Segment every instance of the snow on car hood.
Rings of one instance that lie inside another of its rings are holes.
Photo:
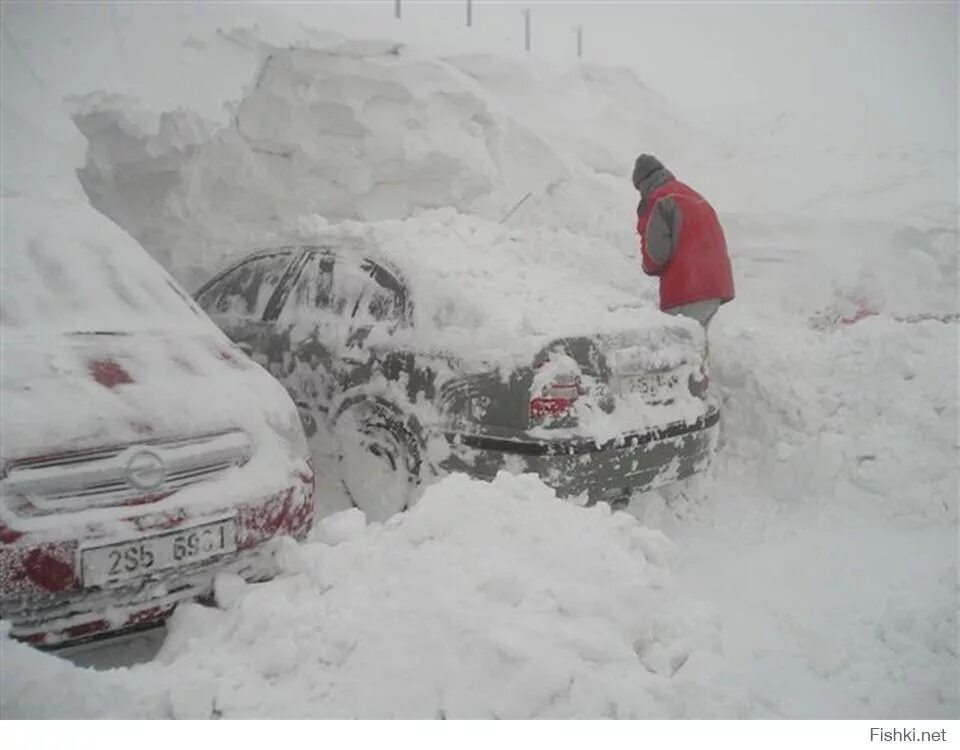
[[[330,223],[318,216],[304,217],[290,227],[303,241],[346,247],[348,252],[369,253],[388,259],[402,273],[412,293],[416,334],[424,343],[465,354],[530,353],[561,337],[602,335],[609,339],[631,339],[677,362],[702,346],[702,329],[687,319],[662,314],[649,295],[651,285],[641,272],[639,258],[630,256],[604,241],[557,229],[513,230],[476,216],[463,215],[451,209],[438,209],[408,219],[366,223],[352,222]]]
[[[203,483],[153,503],[150,511],[157,513],[184,506],[222,505],[233,497],[274,492],[302,470],[305,451],[298,414],[282,386],[216,332],[208,335],[110,334],[73,334],[6,337],[3,344],[4,364],[0,384],[3,418],[0,428],[0,457],[5,466],[19,459],[50,457],[77,451],[111,449],[235,432],[246,435],[250,455],[241,472],[229,472],[215,483]],[[128,507],[89,508],[67,520],[57,514],[16,521],[35,530],[56,528],[73,521],[88,523],[118,520],[130,512]],[[0,522],[8,511],[0,502]]]
[[[280,418],[289,411],[283,389],[220,335],[66,334],[57,336],[7,336],[4,341],[4,364],[0,386],[4,408],[2,449],[4,458],[128,443],[159,438],[187,437],[233,428],[256,432],[255,423],[263,418],[247,406],[255,398],[265,414]]]

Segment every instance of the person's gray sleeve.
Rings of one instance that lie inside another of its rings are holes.
[[[655,204],[647,229],[647,252],[658,267],[665,267],[672,258],[679,234],[682,219],[680,209],[672,198],[664,197]]]

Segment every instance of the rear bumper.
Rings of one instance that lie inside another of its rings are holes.
[[[643,491],[674,482],[705,470],[715,450],[719,431],[719,410],[712,408],[694,423],[675,423],[656,429],[622,435],[603,442],[583,438],[571,440],[518,440],[482,435],[456,433],[447,436],[456,447],[450,468],[463,471],[483,479],[491,479],[502,469],[536,473],[562,497],[584,496],[589,503],[620,498],[637,491]]]
[[[214,579],[220,573],[234,573],[249,581],[266,580],[277,573],[273,560],[274,540],[286,536],[304,540],[311,528],[314,510],[313,475],[310,470],[300,475],[295,485],[266,497],[239,503],[231,509],[238,521],[238,548],[236,552],[193,565],[159,571],[151,576],[118,586],[82,588],[77,571],[80,547],[84,540],[70,539],[54,543],[32,543],[26,535],[12,544],[0,544],[0,565],[5,583],[0,594],[0,618],[11,622],[10,636],[44,647],[69,645],[114,633],[161,623],[181,601],[212,598]],[[189,525],[204,523],[205,517],[190,518]]]

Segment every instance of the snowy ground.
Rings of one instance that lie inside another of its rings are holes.
[[[347,509],[331,463],[318,497],[327,516],[309,543],[282,551],[283,578],[255,586],[220,580],[217,608],[181,607],[164,633],[59,659],[2,639],[0,710],[4,717],[732,717],[954,718],[960,710],[958,543],[958,324],[910,316],[958,313],[957,195],[912,196],[905,180],[900,202],[908,219],[877,210],[882,222],[773,211],[723,214],[737,275],[738,299],[720,312],[711,330],[712,379],[725,406],[720,452],[698,491],[637,496],[626,514],[559,503],[535,478],[503,475],[489,485],[454,476],[431,488],[413,511],[384,525],[365,525],[361,515]],[[618,259],[633,258],[632,190],[613,170],[607,149],[624,138],[622,121],[584,142],[583,127],[516,98],[516,64],[490,57],[445,61],[418,50],[410,59],[384,58],[384,46],[331,56],[289,56],[271,85],[252,86],[264,43],[341,44],[333,35],[247,21],[235,26],[193,23],[188,34],[127,13],[111,16],[126,42],[180,33],[184,58],[205,61],[203,88],[214,86],[261,130],[254,144],[191,86],[178,87],[184,71],[124,76],[113,49],[84,66],[64,66],[71,45],[84,46],[78,18],[55,56],[43,56],[47,42],[24,9],[4,17],[4,31],[50,100],[70,96],[71,113],[93,147],[81,177],[89,197],[187,285],[197,281],[226,258],[307,214],[379,220],[434,207],[444,194],[465,215],[464,226],[496,220],[529,189],[536,194],[510,222],[534,235],[549,223],[559,256],[587,243]],[[546,67],[530,73],[544,90],[570,90],[580,97],[637,101],[637,76],[552,74]],[[375,125],[403,115],[430,138],[392,140]],[[309,72],[331,65],[354,86],[311,88]],[[315,124],[335,116],[340,128],[333,144]],[[640,115],[667,106],[652,94],[636,104]],[[946,154],[934,170],[956,178],[956,158]],[[420,177],[391,191],[401,170]],[[627,163],[643,144],[615,148]],[[339,169],[352,170],[348,186],[330,178]],[[345,149],[333,164],[325,154],[335,147]],[[293,142],[298,150],[289,158],[276,156]],[[876,313],[849,325],[859,309]],[[877,178],[856,197],[863,205]]]
[[[712,472],[707,502],[683,505],[679,519],[655,502],[634,512],[665,530],[681,552],[673,569],[687,591],[715,603],[723,629],[723,653],[735,667],[734,684],[752,688],[774,715],[798,717],[956,716],[958,695],[957,466],[957,334],[955,324],[895,322],[883,315],[828,331],[812,330],[801,310],[774,309],[764,317],[754,306],[760,299],[776,305],[770,290],[755,287],[756,301],[744,298],[715,324],[715,377],[725,392],[725,441]],[[801,257],[784,252],[776,265],[757,258],[757,281],[767,287],[773,267],[794,285],[818,252],[811,248]],[[883,281],[891,291],[897,283],[891,276]]]

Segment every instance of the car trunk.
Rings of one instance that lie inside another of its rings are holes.
[[[678,421],[694,421],[705,412],[704,393],[695,391],[703,376],[704,337],[695,323],[666,320],[663,324],[591,335],[563,337],[539,343],[534,353],[523,354],[519,364],[501,365],[468,377],[448,388],[448,398],[457,403],[450,410],[468,411],[484,433],[516,438],[531,434],[540,438],[559,437],[565,432],[605,439],[623,433]]]

